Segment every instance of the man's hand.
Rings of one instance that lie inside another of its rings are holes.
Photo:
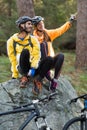
[[[35,69],[33,68],[31,68],[28,73],[28,76],[32,76],[32,78],[35,74]]]

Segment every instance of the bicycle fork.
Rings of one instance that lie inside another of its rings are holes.
[[[35,119],[35,123],[38,129],[39,130],[42,128],[44,128],[46,130],[51,130],[48,126],[46,119],[46,118],[43,114],[43,116],[36,117]],[[41,121],[40,122],[40,120],[41,120]]]
[[[81,115],[82,119],[81,124],[81,130],[85,130],[83,129],[87,130],[87,97],[84,101],[84,109],[81,111],[85,113]],[[85,128],[84,129],[84,127],[85,127]]]
[[[80,126],[81,130],[87,130],[87,114],[85,115],[86,114],[82,114],[81,117]]]
[[[85,129],[87,130],[87,110],[86,112],[86,116],[85,125]]]
[[[32,112],[31,115],[29,115],[25,121],[21,126],[19,129],[19,130],[23,130],[27,125],[37,114],[34,112]]]

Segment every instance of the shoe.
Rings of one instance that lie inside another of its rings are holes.
[[[36,80],[34,80],[34,84],[33,91],[32,89],[33,94],[37,95],[41,92],[42,88],[42,83],[40,81]]]
[[[21,79],[20,84],[20,88],[25,88],[27,83],[29,82],[27,81],[29,81],[27,76],[23,76]]]
[[[58,86],[58,80],[56,79],[52,79],[51,84],[49,89],[53,92],[55,92],[55,91]]]

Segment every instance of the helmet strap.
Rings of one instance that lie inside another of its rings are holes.
[[[24,25],[24,30],[22,31],[24,31],[28,34],[30,32],[27,32],[26,27],[26,22]]]
[[[24,32],[22,31],[26,32],[26,34],[30,33],[26,31],[26,22],[24,25],[24,29],[23,27],[18,27],[20,28],[20,32]]]

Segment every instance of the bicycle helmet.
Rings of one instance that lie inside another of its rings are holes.
[[[45,20],[44,19],[43,17],[39,16],[35,16],[32,20],[33,24],[36,25],[41,21]]]
[[[18,17],[20,18],[16,21],[16,25],[19,27],[19,25],[27,22],[27,21],[31,21],[32,23],[32,18],[31,18],[27,16],[21,16],[23,17]]]

